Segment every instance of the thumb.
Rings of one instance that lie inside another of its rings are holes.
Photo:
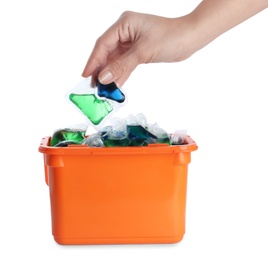
[[[113,82],[119,87],[123,85],[133,71],[138,65],[139,64],[137,56],[134,52],[129,50],[125,53],[116,59],[111,61],[108,61],[106,65],[99,73],[98,77],[99,81],[103,84],[108,84],[112,82]]]

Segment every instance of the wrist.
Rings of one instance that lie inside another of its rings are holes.
[[[189,14],[182,17],[175,18],[176,27],[175,27],[174,34],[176,38],[176,50],[177,48],[176,56],[176,61],[180,61],[184,60],[188,58],[211,41],[214,39],[210,35],[209,37],[208,30],[204,29],[200,23],[196,19],[193,14]]]

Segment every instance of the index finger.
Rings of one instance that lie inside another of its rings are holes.
[[[108,57],[111,52],[118,46],[119,41],[119,37],[117,25],[116,23],[110,27],[104,34],[100,36],[97,40],[90,56],[83,71],[82,76],[85,77],[91,76],[98,67],[104,67],[107,62]]]

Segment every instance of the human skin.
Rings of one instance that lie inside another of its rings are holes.
[[[97,79],[103,84],[115,82],[118,87],[122,86],[136,67],[140,64],[164,62],[179,62],[185,60],[224,33],[265,9],[268,7],[268,0],[203,0],[193,11],[183,16],[174,18],[169,18],[153,15],[128,11],[124,12],[114,24],[110,27],[97,39],[94,47],[83,71],[82,76],[87,77],[92,76],[93,86]]]

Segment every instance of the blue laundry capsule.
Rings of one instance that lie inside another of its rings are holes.
[[[97,89],[98,89],[97,93],[100,98],[104,98],[108,99],[113,100],[119,103],[123,103],[125,100],[125,96],[123,92],[116,86],[114,82],[111,83],[106,85],[103,84],[98,81],[97,82]]]

